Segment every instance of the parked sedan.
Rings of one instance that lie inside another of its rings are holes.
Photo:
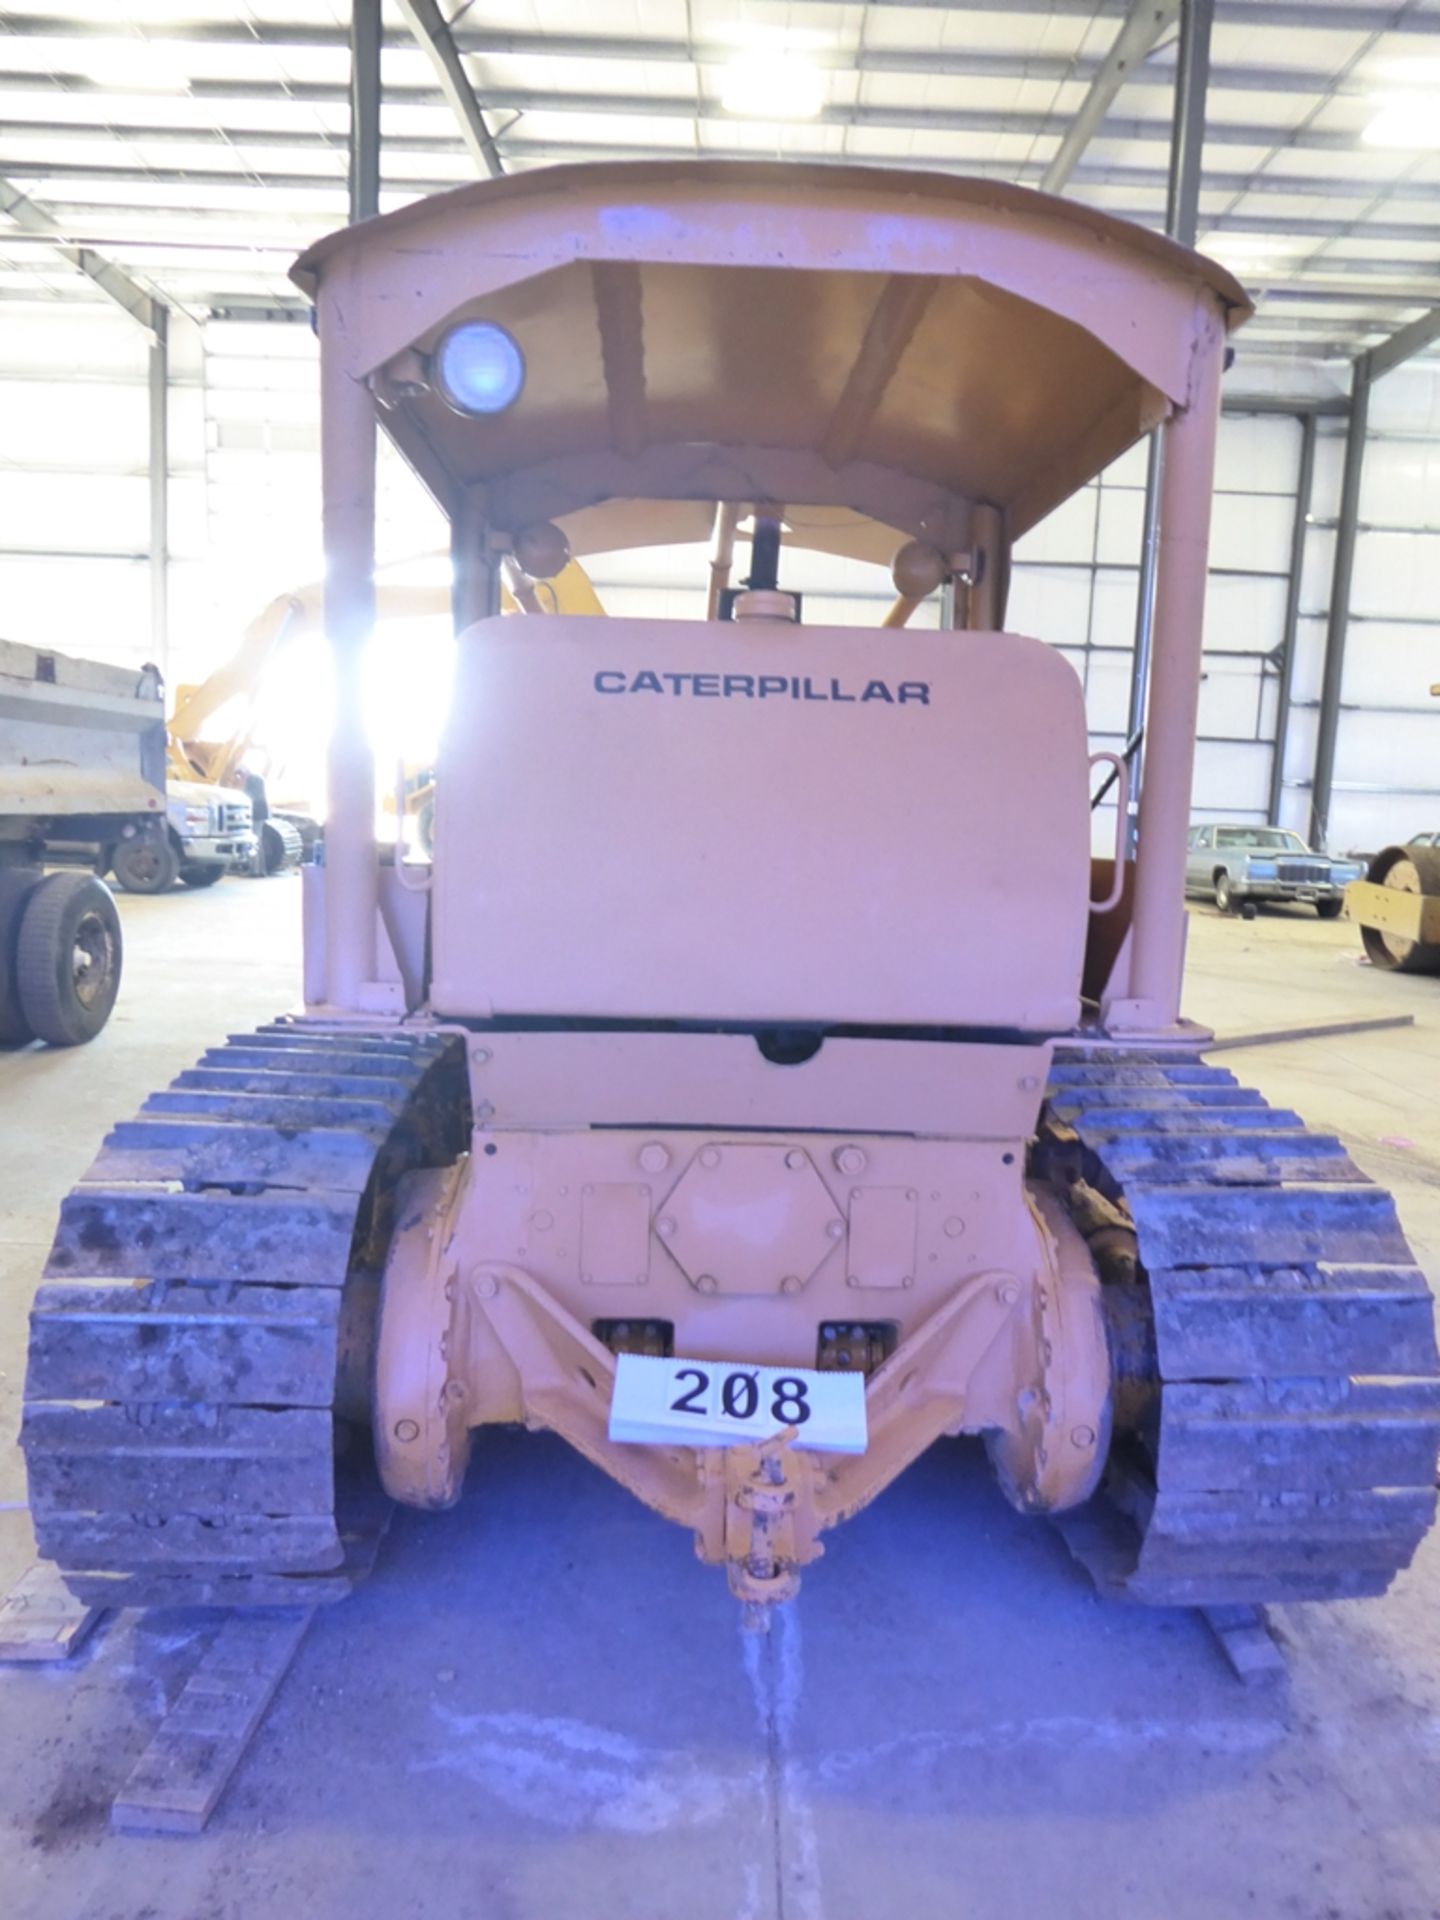
[[[1311,851],[1297,834],[1281,828],[1245,825],[1211,824],[1193,828],[1188,838],[1186,891],[1211,896],[1221,913],[1250,908],[1257,902],[1295,901],[1313,904],[1320,918],[1337,918],[1342,911],[1344,886],[1364,876],[1364,864],[1353,859],[1339,859]]]

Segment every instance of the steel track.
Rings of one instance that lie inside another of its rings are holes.
[[[1101,1255],[1115,1348],[1121,1360],[1120,1410],[1130,1432],[1115,1445],[1102,1494],[1060,1529],[1103,1590],[1148,1605],[1199,1606],[1378,1595],[1407,1564],[1434,1519],[1440,1388],[1431,1293],[1401,1230],[1391,1195],[1367,1180],[1334,1137],[1316,1134],[1198,1057],[1060,1048],[1056,1053],[1036,1164],[1064,1189]],[[1096,1193],[1135,1228],[1127,1261],[1124,1230],[1096,1222]]]
[[[360,1036],[281,1024],[214,1050],[110,1135],[85,1180],[68,1196],[34,1309],[22,1433],[38,1544],[84,1600],[106,1606],[311,1604],[343,1598],[367,1569],[386,1509],[372,1488],[349,1510],[334,1466],[336,1385],[350,1302],[383,1263],[393,1191],[404,1171],[453,1159],[468,1127],[460,1043],[431,1035]],[[1364,1179],[1340,1146],[1193,1057],[1058,1050],[1035,1165],[1071,1199],[1105,1271],[1120,1370],[1121,1427],[1101,1501],[1063,1524],[1072,1548],[1106,1590],[1150,1605],[1206,1605],[1378,1594],[1407,1563],[1434,1516],[1440,1385],[1430,1296],[1387,1194]]]
[[[396,1181],[410,1168],[443,1163],[461,1150],[466,1113],[462,1051],[455,1039],[399,1032],[386,1037],[278,1024],[215,1049],[110,1134],[85,1178],[67,1197],[32,1314],[22,1433],[37,1543],[83,1600],[105,1606],[314,1604],[343,1598],[367,1569],[389,1509],[366,1470],[336,1474],[336,1398],[343,1342],[364,1336],[363,1276],[382,1266]]]

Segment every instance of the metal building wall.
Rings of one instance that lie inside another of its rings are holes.
[[[1220,433],[1194,800],[1196,817],[1265,820],[1279,681],[1274,659],[1282,643],[1301,436],[1298,422],[1283,416],[1226,415]],[[1124,744],[1133,651],[1146,455],[1138,446],[1019,544],[1008,618],[1010,627],[1038,634],[1063,648],[1085,684],[1094,747],[1120,751]],[[1114,844],[1113,808],[1108,803],[1094,815],[1094,843],[1098,852]]]
[[[99,300],[93,303],[9,304],[0,320],[0,632],[9,638],[120,663],[152,659],[149,560],[148,337],[129,315]],[[180,320],[172,329],[169,444],[171,592],[181,619],[198,583],[206,552],[206,498],[199,330]]]
[[[1417,361],[1388,374],[1373,386],[1362,483],[1328,840],[1334,850],[1368,850],[1440,825],[1440,700],[1432,700],[1427,689],[1440,681],[1440,366]],[[1314,759],[1345,438],[1343,419],[1323,419],[1319,424],[1311,523],[1305,543],[1293,706],[1285,756],[1284,823],[1305,832]]]

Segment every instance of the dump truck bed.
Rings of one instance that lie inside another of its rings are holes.
[[[125,815],[164,815],[164,714],[162,681],[154,667],[122,668],[0,639],[0,837],[17,838],[45,832],[47,822],[74,822]]]

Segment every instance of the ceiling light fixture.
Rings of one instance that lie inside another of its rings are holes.
[[[1379,111],[1362,133],[1362,144],[1374,147],[1423,151],[1440,148],[1440,91],[1409,90],[1378,96]]]
[[[164,45],[138,36],[129,38],[83,42],[77,63],[87,79],[103,90],[124,94],[183,93],[188,90],[188,73],[182,56],[173,45]]]
[[[735,60],[723,70],[720,97],[724,110],[737,116],[781,122],[812,119],[820,114],[824,101],[824,82],[820,70],[809,62],[779,53],[755,54]]]

